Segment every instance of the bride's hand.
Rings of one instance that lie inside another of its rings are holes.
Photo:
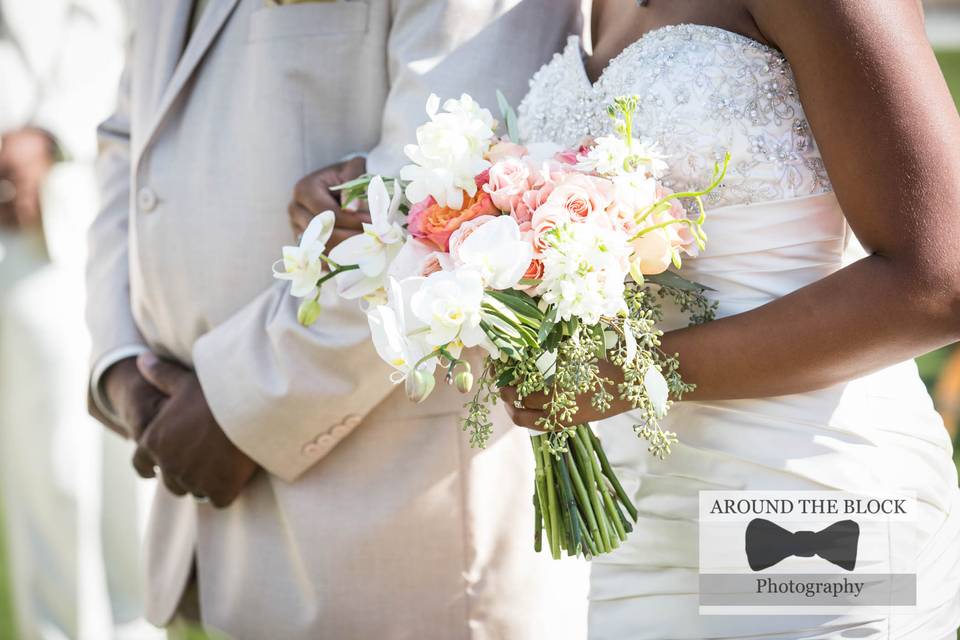
[[[578,395],[576,399],[578,410],[564,426],[574,426],[588,422],[594,422],[615,416],[630,410],[631,405],[617,397],[616,387],[623,381],[622,371],[608,362],[602,360],[599,365],[601,375],[612,380],[613,384],[607,387],[615,397],[607,411],[598,411],[591,404],[592,393]],[[549,396],[543,393],[531,394],[518,401],[517,388],[510,386],[501,389],[500,394],[506,408],[513,422],[518,426],[540,431],[545,430],[538,422],[547,415],[546,406],[549,401]]]
[[[289,220],[297,238],[301,235],[314,217],[323,211],[332,210],[336,215],[335,229],[327,245],[328,251],[346,239],[361,232],[363,223],[369,223],[371,219],[364,203],[357,203],[349,210],[342,206],[355,203],[341,203],[340,193],[333,191],[333,187],[347,182],[364,174],[366,170],[365,158],[357,157],[318,170],[303,177],[294,187],[292,200],[288,207]]]

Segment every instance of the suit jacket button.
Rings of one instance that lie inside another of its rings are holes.
[[[137,193],[137,204],[139,209],[143,212],[149,212],[154,210],[159,202],[156,194],[150,187],[142,187]]]
[[[315,442],[317,447],[322,451],[328,451],[333,445],[333,439],[330,435],[326,434],[318,437]]]
[[[361,416],[354,414],[349,414],[343,419],[342,424],[351,429],[359,425],[362,420]]]
[[[331,429],[330,434],[333,438],[340,439],[346,436],[350,432],[350,427],[344,424],[338,424]]]
[[[302,452],[305,456],[314,457],[320,454],[321,450],[319,446],[314,442],[310,442],[302,447]]]

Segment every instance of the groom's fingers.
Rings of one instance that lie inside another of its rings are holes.
[[[181,381],[189,374],[188,370],[174,363],[160,359],[152,353],[148,352],[137,357],[137,367],[143,377],[152,385],[167,395],[173,395]]]
[[[161,473],[162,479],[164,484],[169,491],[175,495],[180,496],[187,495],[188,491],[178,480],[165,473]]]
[[[143,447],[138,446],[133,457],[132,463],[139,476],[147,479],[155,477],[154,461],[147,451]]]
[[[288,215],[291,226],[294,232],[294,236],[298,238],[305,231],[311,220],[315,217],[315,213],[293,200],[288,206]]]

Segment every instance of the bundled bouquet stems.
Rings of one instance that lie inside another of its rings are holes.
[[[558,455],[554,454],[547,434],[532,435],[530,439],[536,464],[534,501],[535,521],[534,548],[541,551],[545,535],[552,558],[559,559],[564,551],[571,556],[583,555],[593,557],[617,549],[632,530],[638,512],[612,469],[600,442],[588,424],[582,424],[570,430],[567,441],[568,450]]]

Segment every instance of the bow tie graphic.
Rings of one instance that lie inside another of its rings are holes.
[[[759,571],[770,567],[791,556],[804,557],[818,556],[848,571],[855,569],[860,528],[854,520],[839,521],[818,532],[808,531],[791,532],[766,519],[754,518],[747,526],[745,536],[745,548],[750,568],[754,571]]]

